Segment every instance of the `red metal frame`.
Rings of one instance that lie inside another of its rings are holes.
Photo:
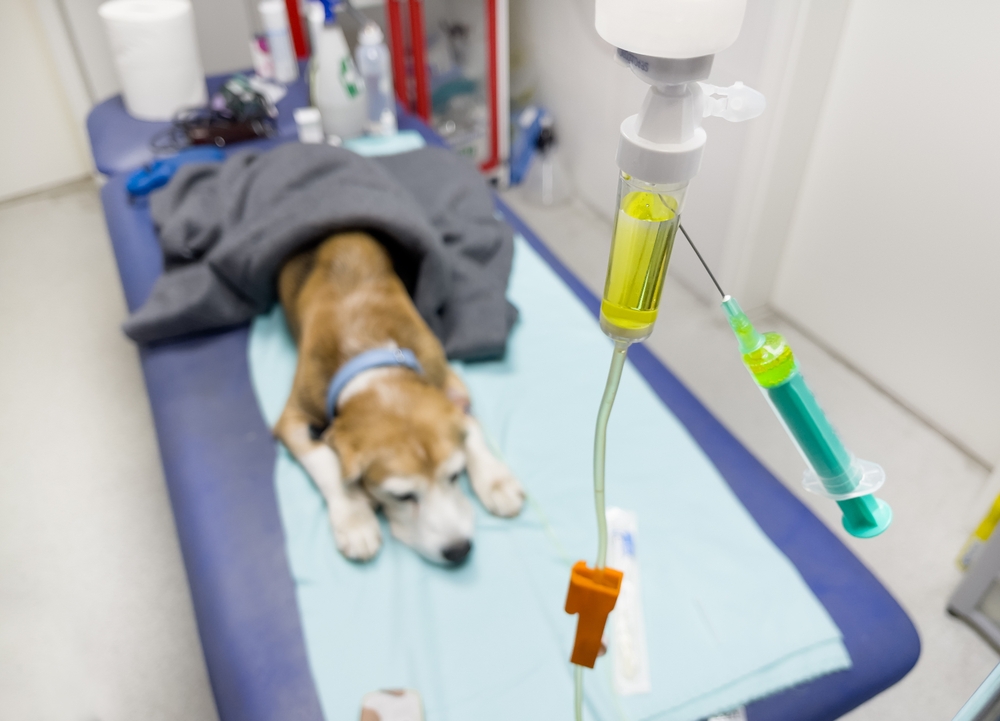
[[[425,120],[430,121],[432,111],[426,62],[423,11],[421,0],[406,0],[411,50],[410,65],[414,73],[415,99],[410,88],[402,13],[400,6],[405,0],[386,0],[386,18],[388,26],[396,95],[402,105]],[[500,165],[499,113],[503,111],[500,106],[498,74],[497,37],[497,0],[484,0],[486,45],[487,49],[487,88],[492,120],[489,131],[490,156],[480,164],[481,171],[491,171]]]
[[[401,104],[408,109],[413,110],[408,96],[402,21],[398,0],[386,0],[386,18],[389,32],[390,52],[393,69],[393,79],[397,98]]]
[[[413,65],[416,89],[416,112],[424,120],[429,122],[431,117],[431,109],[428,73],[425,57],[425,36],[422,3],[418,0],[409,0],[408,7],[411,32],[411,42],[413,57]]]
[[[309,58],[310,50],[307,36],[304,29],[302,17],[299,8],[298,0],[285,0],[285,4],[291,36],[296,55],[299,60]]]
[[[499,164],[499,121],[498,74],[497,41],[496,35],[497,31],[496,0],[485,0],[486,10],[486,32],[488,76],[489,100],[491,107],[490,142],[491,148],[491,156],[480,165],[480,170],[487,171],[496,168]]]

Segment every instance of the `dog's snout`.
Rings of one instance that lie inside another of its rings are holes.
[[[450,563],[457,565],[462,563],[468,556],[472,548],[472,544],[470,540],[463,540],[452,544],[445,548],[442,552],[444,559]]]

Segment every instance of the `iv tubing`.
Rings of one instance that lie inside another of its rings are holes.
[[[575,721],[583,721],[583,667],[575,664],[574,669],[574,701]]]
[[[598,548],[596,568],[600,570],[606,566],[607,544],[607,527],[605,501],[605,459],[607,426],[620,381],[630,341],[616,339],[609,373],[599,410],[595,432],[593,469],[595,506],[598,528]],[[583,666],[574,666],[574,708],[576,721],[583,721]]]
[[[607,548],[607,528],[605,504],[605,458],[607,426],[619,384],[629,344],[627,341],[615,340],[615,345],[606,385],[599,410],[595,432],[593,469],[595,506],[598,528],[598,550],[596,567],[599,571],[605,567]]]

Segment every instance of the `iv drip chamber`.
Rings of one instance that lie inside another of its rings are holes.
[[[645,339],[650,335],[657,316],[664,282],[687,186],[687,182],[670,184],[648,182],[623,172],[619,179],[617,205],[608,268],[601,306],[600,319],[602,330],[613,339],[630,343]]]

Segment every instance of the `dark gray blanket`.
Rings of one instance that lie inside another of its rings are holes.
[[[152,196],[151,210],[164,252],[166,271],[157,282],[148,301],[125,322],[124,331],[137,342],[147,343],[239,324],[268,309],[276,298],[276,278],[282,264],[291,254],[340,230],[367,230],[386,246],[419,311],[452,358],[475,359],[501,356],[517,311],[504,298],[514,249],[510,229],[495,217],[493,199],[483,179],[469,164],[446,150],[433,147],[372,160],[335,147],[289,143],[266,153],[240,152],[221,164],[182,166],[166,187]]]

